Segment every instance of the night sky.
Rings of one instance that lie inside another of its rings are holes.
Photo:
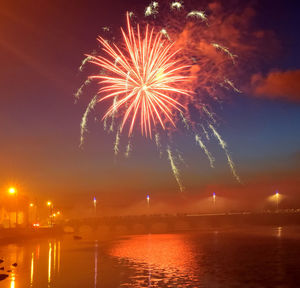
[[[209,197],[213,191],[225,199],[237,199],[239,203],[251,203],[256,207],[277,190],[286,197],[286,205],[295,205],[300,202],[299,186],[300,150],[300,39],[299,35],[300,19],[298,1],[249,1],[248,5],[256,11],[251,24],[256,29],[271,31],[275,44],[266,43],[262,57],[265,61],[258,57],[253,68],[247,75],[243,84],[243,94],[233,94],[216,109],[220,122],[218,130],[227,143],[242,182],[238,183],[232,176],[224,154],[215,141],[209,147],[216,159],[215,169],[211,169],[205,156],[195,144],[193,137],[182,133],[176,136],[177,147],[183,152],[187,165],[181,172],[186,192],[180,192],[171,171],[166,155],[160,159],[153,141],[138,135],[134,140],[132,158],[126,159],[122,155],[115,157],[113,151],[113,135],[108,135],[104,132],[102,123],[93,120],[96,116],[101,119],[104,111],[99,103],[95,113],[89,117],[88,131],[83,149],[79,148],[80,134],[80,121],[91,95],[83,95],[80,101],[74,105],[74,94],[87,77],[90,66],[86,66],[82,74],[78,69],[86,53],[90,53],[98,45],[95,38],[102,33],[101,26],[111,26],[118,33],[125,20],[125,12],[132,9],[141,15],[149,1],[0,1],[0,129],[1,133],[0,168],[0,191],[5,191],[10,184],[16,185],[21,193],[31,198],[51,199],[64,209],[90,205],[92,197],[96,194],[105,211],[118,214],[127,209],[131,211],[145,200],[146,194],[150,193],[154,203],[160,208],[168,203],[176,210],[179,203],[186,203],[187,207],[202,197]],[[215,1],[190,1],[187,5],[199,9]],[[246,6],[245,1],[225,1],[232,12],[241,5]]]

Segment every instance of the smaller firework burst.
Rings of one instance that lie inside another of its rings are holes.
[[[158,2],[154,1],[152,2],[151,2],[149,6],[146,7],[145,11],[145,15],[146,17],[149,16],[158,14]]]
[[[172,10],[178,10],[176,11],[183,9],[183,6],[182,2],[176,1],[175,1],[171,3],[170,6]]]
[[[206,22],[208,25],[208,21],[207,16],[205,12],[206,11],[198,11],[194,10],[194,11],[189,12],[186,17],[189,18],[194,18],[199,19],[203,22]]]

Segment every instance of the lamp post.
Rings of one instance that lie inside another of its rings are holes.
[[[146,197],[148,208],[150,208],[150,196],[148,193]]]
[[[34,214],[35,214],[35,208],[34,210],[35,206],[34,203],[30,203],[29,206],[28,222],[28,225],[30,222],[31,226],[34,222],[35,217],[36,218]]]
[[[216,196],[215,192],[213,192],[213,196],[212,197],[214,206],[215,208],[216,202]]]
[[[18,221],[18,210],[17,195],[17,189],[14,187],[10,187],[8,190],[9,194],[14,195],[15,197],[15,201],[16,217],[15,219],[16,223],[16,227],[17,229]]]
[[[49,207],[49,211],[50,215],[49,213],[50,217],[50,227],[54,226],[53,225],[53,214],[52,216],[53,212],[53,205],[51,201],[49,201],[48,200],[47,205]]]
[[[276,206],[278,212],[279,206],[279,196],[280,196],[278,191],[277,190],[275,194],[276,200]]]
[[[94,213],[96,219],[97,213],[97,203],[96,196],[94,196],[93,201]]]

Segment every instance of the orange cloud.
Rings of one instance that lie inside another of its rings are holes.
[[[251,81],[251,85],[253,94],[258,97],[263,97],[272,99],[279,98],[286,99],[292,101],[300,101],[300,70],[291,70],[287,71],[272,71],[265,77],[260,74],[253,74]]]

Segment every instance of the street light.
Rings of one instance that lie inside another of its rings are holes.
[[[93,200],[94,214],[96,218],[97,214],[97,209],[96,211],[97,207],[97,203],[96,196],[94,196]]]
[[[213,193],[213,197],[212,195],[213,199],[213,203],[215,206],[216,202],[216,195],[214,191]]]
[[[33,222],[37,223],[37,206],[33,203],[31,202],[29,205],[29,213],[28,220],[32,222],[30,223],[35,223]]]
[[[146,196],[148,208],[150,207],[150,196],[148,193],[147,196]]]
[[[278,211],[279,205],[279,197],[280,195],[278,191],[277,190],[275,194],[276,200],[277,211]]]
[[[18,210],[17,195],[17,189],[14,187],[9,187],[8,192],[9,194],[14,195],[15,195],[15,199],[16,213],[16,219],[15,217],[16,223],[16,227],[17,229],[18,221]]]
[[[52,228],[53,224],[53,205],[51,201],[49,201],[47,202],[47,206],[48,206],[50,211],[49,212],[50,217],[49,215],[50,218],[50,225]]]
[[[10,187],[8,190],[9,193],[13,195],[14,193],[15,195],[17,191],[15,187]]]

